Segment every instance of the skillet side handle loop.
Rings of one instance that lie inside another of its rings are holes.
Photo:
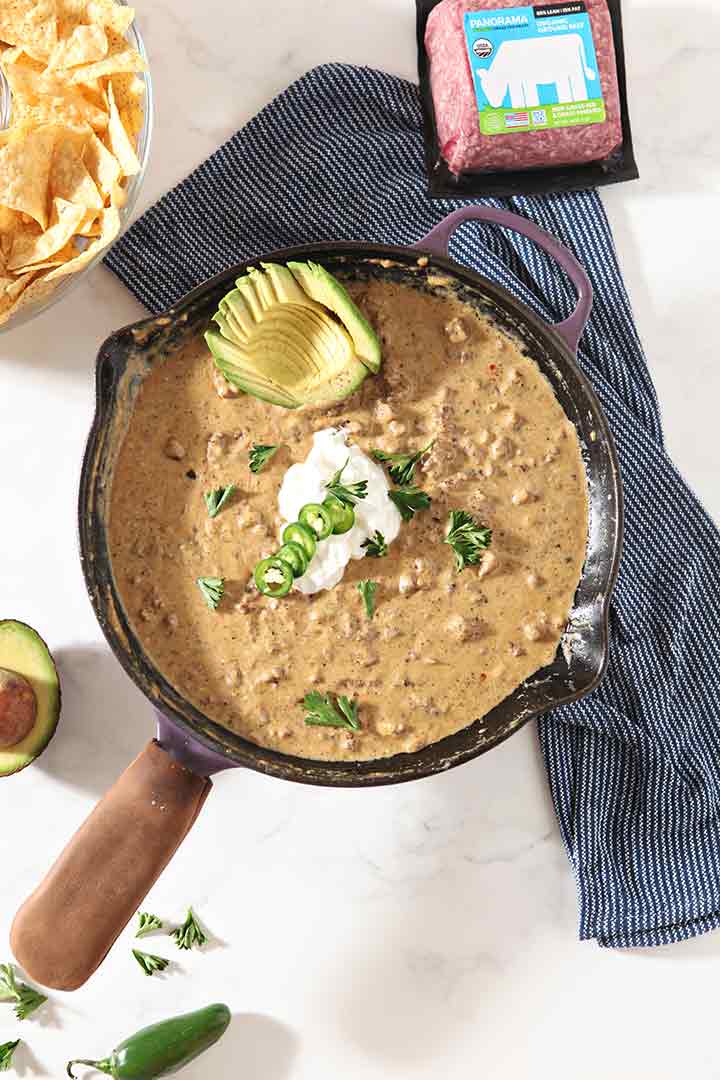
[[[549,233],[524,217],[505,210],[489,206],[471,205],[452,212],[440,222],[421,240],[412,248],[422,252],[447,257],[450,238],[459,226],[472,219],[507,228],[526,236],[549,254],[568,276],[574,285],[578,295],[575,311],[568,319],[553,326],[554,331],[562,337],[574,356],[591,312],[593,300],[592,285],[583,267],[569,250]]]
[[[193,825],[212,785],[210,780],[194,773],[174,760],[153,740],[125,771],[72,838],[42,882],[20,908],[12,925],[10,943],[17,962],[35,982],[57,990],[76,990],[93,974]]]

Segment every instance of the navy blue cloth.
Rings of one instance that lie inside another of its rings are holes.
[[[720,546],[718,533],[665,454],[657,399],[633,320],[605,213],[596,191],[487,201],[531,218],[565,243],[585,266],[595,287],[595,306],[578,357],[596,389],[616,437],[626,493],[626,547],[611,612],[612,650],[607,678],[596,692],[539,720],[540,740],[560,827],[578,884],[581,936],[612,947],[663,944],[707,931],[720,924],[720,617]],[[294,84],[141,218],[110,253],[106,262],[148,309],[160,311],[201,281],[235,262],[280,247],[330,238],[413,244],[460,202],[428,200],[423,165],[419,98],[416,86],[375,70],[332,64],[316,68]],[[572,288],[550,259],[521,236],[468,224],[455,236],[451,252],[455,259],[500,282],[546,320],[558,321],[573,310]]]

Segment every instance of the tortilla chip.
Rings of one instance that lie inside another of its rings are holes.
[[[58,0],[59,12],[63,18],[73,17],[79,22],[96,23],[109,28],[120,34],[125,34],[135,17],[135,9],[117,3],[113,0]]]
[[[140,165],[131,139],[124,127],[115,101],[112,80],[108,84],[108,98],[110,110],[106,135],[106,144],[119,163],[122,174],[130,177],[140,171]]]
[[[99,215],[98,211],[92,210],[87,210],[76,231],[76,236],[89,237],[100,235]]]
[[[93,133],[86,142],[83,154],[84,163],[90,175],[102,194],[107,198],[111,198],[114,186],[120,176],[120,166],[117,160],[98,137]]]
[[[77,68],[101,60],[108,54],[108,42],[104,27],[96,25],[77,25],[67,38],[58,41],[49,59],[48,70],[56,69]]]
[[[17,235],[8,263],[8,269],[16,271],[22,268],[27,268],[36,263],[45,262],[68,244],[85,214],[85,208],[56,197],[53,201],[49,227],[39,235],[33,236],[26,232]]]
[[[0,4],[0,39],[12,45],[29,45],[37,55],[48,57],[57,42],[57,10],[55,0],[3,0]]]
[[[46,269],[52,269],[66,262],[75,257],[78,253],[78,246],[72,240],[61,249],[51,258],[41,263],[34,263],[30,266],[14,272],[20,274],[30,271],[37,272]]]
[[[0,325],[7,321],[17,306],[18,299],[37,273],[33,270],[17,278],[0,278]]]
[[[108,121],[106,112],[94,105],[75,87],[70,85],[61,73],[36,72],[24,65],[13,64],[6,68],[5,73],[13,95],[13,121],[27,122],[35,126],[51,123],[57,123],[78,131],[85,131],[88,125],[97,130],[104,130]]]
[[[46,279],[49,282],[70,273],[75,273],[82,269],[115,239],[120,229],[120,218],[118,212],[115,208],[110,208],[100,212],[100,235],[91,241],[85,250],[80,253],[73,259],[50,271]]]
[[[146,64],[134,48],[128,46],[124,49],[111,54],[104,58],[94,63],[83,65],[74,69],[70,75],[70,82],[74,85],[99,78],[108,77],[122,73],[132,73],[146,70]]]
[[[83,154],[90,131],[84,136],[68,130],[57,140],[51,165],[49,182],[51,198],[59,198],[79,205],[86,210],[90,208],[101,209],[104,205],[104,201],[83,160]]]
[[[38,275],[33,269],[23,280],[23,288],[12,306],[4,313],[0,304],[0,325],[8,320],[24,307],[34,303],[39,303],[48,297],[55,290],[56,286],[53,282],[49,281],[49,275],[41,271]]]
[[[145,83],[137,74],[131,73],[125,74],[121,73],[113,77],[113,91],[116,104],[126,131],[132,139],[136,140],[144,125],[145,115],[144,105]]]
[[[32,129],[19,127],[11,129],[16,135],[0,151],[0,204],[27,214],[44,229],[48,222],[48,185],[50,166],[58,129],[52,125]]]

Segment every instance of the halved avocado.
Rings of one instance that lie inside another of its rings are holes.
[[[322,266],[313,262],[302,263],[290,262],[288,268],[306,294],[313,300],[331,310],[340,319],[352,338],[357,355],[373,374],[380,370],[382,360],[380,343],[377,335],[342,284]]]
[[[2,620],[0,624],[0,777],[10,775],[23,769],[37,758],[47,746],[55,732],[60,714],[60,685],[54,661],[44,641],[31,626],[12,620]]]
[[[206,332],[205,338],[219,370],[228,381],[240,390],[286,408],[336,401],[348,396],[360,385],[368,373],[367,367],[356,354],[352,339],[342,324],[322,305],[308,297],[287,268],[268,264],[261,270],[254,269],[236,282],[236,289],[224,297],[213,320],[216,326]]]

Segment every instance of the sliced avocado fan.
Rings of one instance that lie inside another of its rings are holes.
[[[244,392],[286,408],[337,401],[354,392],[368,374],[370,365],[357,346],[357,329],[362,322],[366,328],[366,339],[374,337],[377,347],[374,361],[379,367],[380,353],[377,338],[341,285],[321,267],[309,263],[291,265],[308,271],[314,283],[316,274],[308,268],[317,267],[337,289],[333,305],[309,295],[297,273],[282,265],[262,264],[263,270],[254,269],[236,281],[236,287],[222,299],[213,320],[216,325],[206,332],[205,338],[218,369],[229,382]],[[350,308],[344,317],[339,310],[343,293]],[[371,353],[367,340],[364,354]]]
[[[334,312],[346,328],[352,338],[357,355],[371,372],[376,373],[380,370],[382,360],[380,343],[378,337],[343,285],[321,265],[313,262],[302,263],[290,262],[288,267],[298,283],[309,297]]]
[[[12,620],[2,620],[0,624],[0,778],[18,772],[34,761],[47,746],[55,732],[60,714],[60,688],[57,672],[51,655],[45,643],[35,630],[23,623]]]

